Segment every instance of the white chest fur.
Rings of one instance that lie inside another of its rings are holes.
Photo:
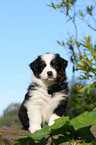
[[[64,94],[60,93],[53,94],[55,95],[53,97],[47,93],[46,89],[42,88],[38,88],[37,90],[31,91],[30,91],[29,95],[32,96],[26,103],[25,105],[28,111],[29,119],[31,118],[35,115],[36,116],[40,116],[41,120],[42,123],[47,122],[48,122],[50,118],[53,113],[53,112],[58,105],[63,98],[64,100]]]

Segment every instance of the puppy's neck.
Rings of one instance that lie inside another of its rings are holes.
[[[33,73],[32,76],[32,82],[36,83],[37,84],[42,87],[46,88],[53,84],[55,84],[56,81],[45,81],[39,78],[37,78]]]

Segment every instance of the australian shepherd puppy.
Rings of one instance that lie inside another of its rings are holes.
[[[37,130],[42,129],[40,128],[46,124],[46,122],[49,126],[53,124],[54,124],[54,120],[65,115],[68,101],[68,86],[66,78],[65,70],[67,65],[67,61],[59,56],[59,54],[47,53],[43,55],[38,57],[37,59],[30,64],[30,68],[32,69],[33,73],[32,78],[32,82],[29,87],[28,90],[28,91],[23,102],[20,107],[18,115],[21,123],[22,124],[24,129],[29,129],[31,133],[35,132]]]

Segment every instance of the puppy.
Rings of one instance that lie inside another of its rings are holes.
[[[18,115],[21,123],[23,125],[23,129],[29,129],[31,133],[33,133],[37,130],[41,129],[46,123],[50,126],[50,125],[54,124],[54,120],[65,115],[68,102],[68,86],[66,78],[65,70],[67,65],[67,61],[59,56],[59,54],[47,53],[43,55],[38,57],[35,61],[30,64],[30,67],[33,72],[32,78],[32,82],[29,87],[28,90],[28,91],[23,102],[20,107]]]

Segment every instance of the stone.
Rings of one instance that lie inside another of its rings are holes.
[[[6,127],[2,128],[4,127],[0,128],[0,145],[12,145],[16,142],[14,141],[21,138],[28,137],[26,136],[30,133],[28,132],[30,131],[22,130],[21,126],[14,126],[10,127]]]

